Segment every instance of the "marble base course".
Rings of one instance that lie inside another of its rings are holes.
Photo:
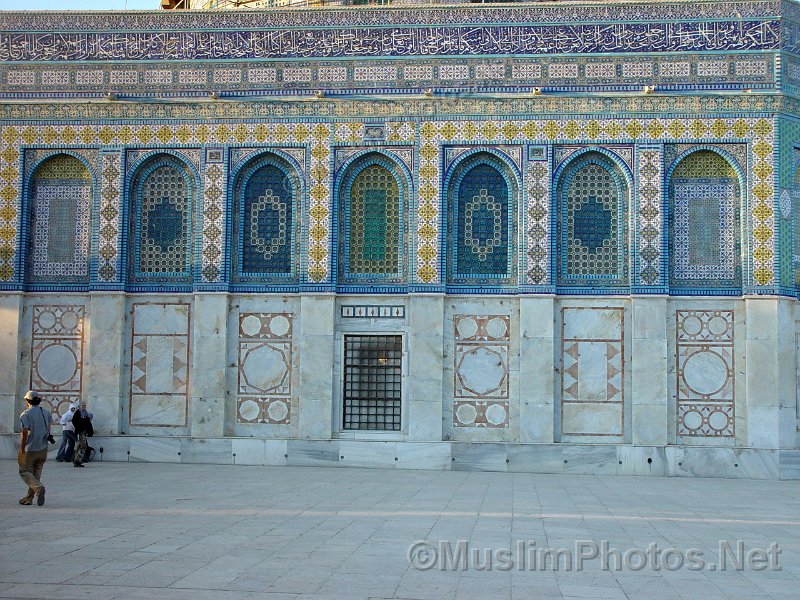
[[[686,477],[709,477],[778,480],[800,480],[800,451],[744,448],[665,446],[667,447],[621,445],[472,443],[450,442],[405,442],[349,440],[316,440],[229,438],[200,439],[184,437],[97,436],[90,440],[90,445],[98,451],[95,460],[110,462],[139,462],[234,465],[315,466],[471,471]],[[14,459],[16,455],[16,436],[0,435],[0,459]],[[51,460],[56,452],[51,449]]]

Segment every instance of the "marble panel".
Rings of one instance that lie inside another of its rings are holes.
[[[523,297],[519,298],[520,318],[520,323],[519,323],[520,335],[523,340],[529,338],[540,338],[551,339],[555,337],[555,324],[554,299],[549,297],[545,298]]]
[[[509,428],[509,405],[508,401],[492,402],[488,399],[509,399],[509,377],[510,315],[482,315],[454,314],[454,399],[452,409],[454,427]]]
[[[94,460],[105,462],[127,462],[129,459],[130,439],[124,436],[105,437],[96,435],[92,438],[91,445],[98,451]],[[94,421],[98,420],[97,413]]]
[[[747,340],[776,340],[779,333],[778,328],[778,305],[773,299],[750,298],[746,298],[745,303],[747,330]]]
[[[163,394],[159,395],[137,394],[132,399],[130,409],[130,426],[154,426],[181,427],[186,425],[188,405],[186,395],[175,395]]]
[[[748,365],[758,365],[758,368],[750,368],[746,370],[747,384],[747,403],[749,407],[775,407],[780,406],[781,400],[779,389],[779,371],[777,357],[778,344],[775,340],[746,340],[746,353]]]
[[[795,480],[800,479],[800,450],[783,450],[779,452],[779,475],[781,480]]]
[[[288,440],[264,440],[264,464],[267,465],[282,466],[287,464],[288,444]]]
[[[131,347],[130,426],[150,426],[185,427],[188,421],[190,345],[189,332],[189,305],[173,303],[135,303],[133,309]],[[155,325],[160,325],[164,329],[158,329]]]
[[[443,352],[444,340],[444,299],[442,295],[419,296],[415,295],[410,297],[408,313],[409,326],[414,335],[407,336],[408,350],[408,368],[413,377],[406,378],[408,433],[410,439],[417,440],[438,441],[442,440],[443,422],[443,404],[441,394],[444,384],[444,373],[445,369]]]
[[[410,399],[408,407],[408,439],[418,441],[440,441],[442,438],[442,422],[443,408],[441,398],[436,398],[429,401],[419,399],[415,400]],[[434,398],[435,394],[430,393],[430,388],[427,397]]]
[[[666,310],[666,301],[661,299],[657,300],[648,300],[636,299],[633,303],[633,336],[634,340],[638,339],[649,340],[665,339],[667,319]]]
[[[624,435],[623,417],[624,413],[624,312],[622,308],[564,307],[562,311],[561,406],[561,432],[563,436],[585,436],[620,437]]]
[[[520,441],[524,443],[550,443],[554,441],[554,437],[555,413],[556,405],[552,403],[544,404],[537,404],[523,400],[520,403]]]
[[[609,308],[570,307],[562,309],[563,313],[563,339],[580,340],[606,340],[615,341],[620,339],[620,335],[623,325],[623,309]]]
[[[94,413],[93,427],[96,435],[100,434],[107,435],[120,434],[120,416],[125,400],[117,389],[116,395],[103,394],[99,396],[95,395],[90,395],[86,398],[87,408]]]
[[[238,380],[236,420],[240,423],[257,423],[273,425],[290,424],[292,417],[292,375],[293,371],[292,336],[294,319],[291,313],[257,313],[243,312],[238,315]]]
[[[180,446],[181,455],[180,459],[182,463],[223,464],[233,464],[232,449],[232,439],[210,439],[182,438]]]
[[[674,446],[666,448],[669,476],[700,476],[723,477],[732,477],[733,454],[732,449],[718,448],[691,448]]]
[[[340,465],[351,467],[395,468],[396,448],[396,442],[339,440],[339,451]]]
[[[286,464],[290,466],[326,466],[337,465],[339,462],[339,441],[313,440],[287,440],[287,459]]]
[[[508,454],[507,446],[503,444],[483,443],[453,443],[451,450],[451,469],[463,471],[506,471]]]
[[[509,402],[488,400],[480,401],[476,401],[456,400],[453,406],[453,425],[457,427],[470,427],[503,428],[508,427],[509,421]]]
[[[632,408],[632,443],[639,445],[665,445],[667,440],[668,412],[666,402],[659,404],[634,404]]]
[[[563,403],[562,408],[562,434],[570,436],[621,436],[623,432],[621,409],[619,403]]]
[[[564,467],[562,446],[555,444],[527,444],[523,445],[508,445],[508,470],[514,472],[547,473],[561,473]]]
[[[157,335],[161,336],[168,335],[186,335],[189,325],[189,304],[184,304],[140,303],[134,305],[134,317],[136,321],[136,333],[140,335]]]
[[[233,438],[231,441],[231,451],[233,463],[239,465],[265,465],[265,440],[257,439]]]
[[[69,405],[81,399],[84,361],[84,323],[86,310],[83,304],[34,304],[31,308],[32,316],[30,388],[38,391],[45,397],[45,404],[58,418],[65,413]]]
[[[19,436],[13,435],[0,435],[0,459],[7,460],[11,460],[16,458],[18,451],[18,442]],[[7,398],[0,396],[0,402],[6,402]]]
[[[618,465],[617,446],[587,445],[565,445],[563,451],[563,458],[564,462],[563,473],[575,473],[601,475],[611,475],[616,474]]]
[[[92,293],[89,298],[89,310],[91,326],[89,330],[87,367],[86,372],[90,402],[96,415],[97,423],[103,424],[109,433],[119,433],[121,408],[120,397],[123,393],[122,382],[125,378],[121,374],[130,367],[123,367],[126,361],[124,356],[126,343],[124,339],[125,306],[124,293]]]
[[[446,470],[450,469],[451,463],[451,446],[449,442],[431,443],[425,443],[405,442],[396,444],[396,449],[397,467],[407,469],[419,469]]]
[[[777,449],[780,444],[780,409],[776,407],[755,406],[749,405],[747,409],[747,446],[757,448]],[[748,393],[748,402],[752,396]]]
[[[617,474],[622,475],[651,476],[663,476],[667,474],[668,466],[665,449],[661,447],[637,446],[628,446],[622,445],[618,447],[618,463]]]
[[[5,294],[0,296],[0,395],[16,396],[17,371],[20,331],[20,322],[22,311],[22,294]],[[0,406],[0,433],[9,429],[7,424],[13,421],[14,401],[10,403],[3,402]]]
[[[210,438],[219,436],[223,433],[225,401],[225,397],[218,397],[202,396],[200,397],[192,397],[190,403],[192,420],[191,429],[191,433],[194,438]]]
[[[297,343],[297,350],[299,359],[299,384],[304,396],[299,407],[298,424],[298,434],[303,437],[322,439],[330,439],[332,432],[333,394],[333,375],[330,369],[320,369],[318,365],[334,365],[334,341],[333,330],[335,314],[335,304],[333,295],[305,295],[300,297],[300,332]]]
[[[735,376],[734,353],[734,312],[730,310],[676,310],[676,326],[677,436],[712,438],[735,438]]]
[[[667,339],[634,339],[632,344],[633,348],[631,355],[631,397],[636,404],[655,404],[666,405],[668,397],[668,376]]]
[[[181,442],[180,438],[130,437],[130,460],[138,462],[153,462],[176,463],[180,462]]]

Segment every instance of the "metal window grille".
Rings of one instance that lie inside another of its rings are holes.
[[[345,335],[344,359],[343,429],[348,430],[374,430],[397,431],[401,429],[401,414],[402,338],[398,335],[383,336],[373,335]]]

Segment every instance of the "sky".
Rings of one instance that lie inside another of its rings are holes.
[[[145,9],[155,10],[159,8],[160,0],[0,0],[0,10],[58,10],[62,11],[69,10],[124,10],[127,4],[127,10],[141,10]]]

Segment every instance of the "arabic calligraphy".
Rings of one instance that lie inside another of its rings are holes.
[[[561,25],[441,27],[398,27],[342,29],[231,31],[179,31],[60,33],[0,33],[0,61],[71,61],[239,59],[364,57],[377,56],[463,56],[493,54],[532,54],[642,52],[677,52],[711,50],[770,50],[779,48],[779,23],[772,21],[638,23]]]

